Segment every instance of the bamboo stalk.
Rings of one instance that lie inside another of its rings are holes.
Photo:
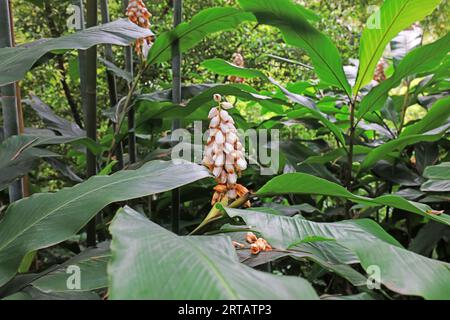
[[[182,60],[179,42],[178,40],[173,43],[172,48],[172,71],[173,77],[172,100],[174,104],[179,105],[181,102],[181,58]],[[180,189],[179,188],[172,190],[172,231],[175,233],[179,233],[180,207]],[[173,0],[174,17],[174,21],[173,25],[175,29],[182,21],[182,0]],[[180,127],[180,119],[176,119],[172,121],[172,132]]]
[[[19,81],[15,83],[16,103],[18,122],[18,128],[19,134],[25,134],[25,128],[23,112],[21,94],[20,85]],[[11,38],[12,46],[16,46],[14,26],[13,12],[13,8],[10,0],[9,1],[9,11],[11,31]],[[26,175],[21,179],[22,183],[22,197],[27,197],[30,195],[29,182],[29,177],[30,176]]]
[[[117,86],[116,78],[113,72],[109,70],[106,71],[109,94],[110,105],[112,108],[116,106],[118,101]],[[100,2],[102,22],[104,24],[110,22],[108,0],[101,0]],[[114,153],[118,162],[117,166],[119,170],[123,169],[124,165],[123,158],[123,148],[122,143],[123,142],[119,141]],[[114,62],[114,58],[113,54],[112,45],[106,43],[105,48],[105,59],[110,62]],[[117,124],[113,122],[113,133],[117,132],[116,131]]]
[[[17,106],[18,103],[17,98],[17,93],[16,84],[12,83],[1,87],[0,90],[1,96],[3,121],[4,135],[5,139],[11,136],[18,135],[19,133],[19,116]],[[0,0],[0,48],[13,46],[13,40],[12,25],[9,0]],[[17,180],[9,186],[9,197],[11,203],[22,198],[22,180]]]
[[[136,147],[135,124],[135,112],[134,107],[131,107],[128,112],[128,145],[129,163],[136,163]],[[132,47],[128,45],[125,49],[125,70],[133,76],[133,60]],[[128,0],[123,0],[123,11],[125,12],[129,2]]]
[[[80,71],[81,89],[83,105],[85,129],[87,133],[87,137],[95,141],[96,139],[96,120],[97,98],[96,92],[97,80],[97,48],[95,46],[85,50],[80,50]],[[87,12],[86,27],[92,27],[97,25],[97,0],[87,0]],[[97,162],[96,155],[87,149],[86,151],[87,177],[96,175],[97,171]],[[87,224],[87,246],[96,246],[96,216]],[[83,4],[81,0],[79,4]]]

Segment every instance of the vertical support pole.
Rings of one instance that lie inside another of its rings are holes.
[[[23,112],[21,96],[20,82],[19,81],[15,83],[16,103],[18,123],[18,130],[19,134],[24,134],[25,128]],[[13,8],[11,4],[11,0],[9,0],[9,12],[10,18],[11,34],[11,38],[12,46],[14,47],[16,46],[14,26],[13,12]],[[22,186],[21,184],[22,190],[22,197],[26,197],[30,196],[29,181],[29,176],[25,175],[21,180]]]
[[[87,133],[87,137],[95,141],[96,139],[97,123],[96,119],[97,99],[96,91],[97,83],[97,48],[95,46],[85,50],[80,50],[80,75],[83,105],[85,128]],[[97,0],[87,0],[87,14],[86,25],[88,28],[97,25]],[[97,162],[96,155],[87,149],[86,151],[87,177],[95,176],[97,172]],[[87,225],[87,246],[96,246],[96,218],[93,218]]]
[[[109,70],[106,71],[109,93],[110,107],[115,107],[118,101],[117,86],[116,78],[113,72]],[[101,14],[103,24],[110,22],[108,0],[100,0]],[[118,166],[119,170],[123,168],[124,165],[123,160],[123,152],[122,143],[121,141],[116,145],[115,155],[118,162]],[[105,59],[110,62],[114,62],[114,59],[112,47],[110,44],[105,44]],[[113,132],[117,131],[115,122],[113,125]]]
[[[127,120],[128,118],[128,145],[129,163],[136,163],[136,147],[135,124],[135,111],[133,106],[128,112]],[[133,77],[133,60],[132,47],[128,45],[125,49],[125,68],[127,72],[129,72]],[[125,12],[129,2],[128,0],[123,0],[123,8],[124,12]]]
[[[5,139],[12,136],[19,134],[19,116],[17,106],[18,103],[16,93],[17,93],[16,82],[0,87],[3,120],[4,136]],[[13,46],[13,42],[12,25],[9,0],[0,0],[0,48]],[[9,197],[11,203],[22,198],[22,180],[17,180],[9,186]]]
[[[172,48],[172,70],[173,78],[172,99],[174,104],[181,104],[181,60],[182,60],[179,42],[178,40],[173,43]],[[179,233],[180,207],[180,189],[179,188],[172,190],[172,231],[175,233]],[[182,21],[182,0],[173,0],[174,18],[174,28],[178,26]],[[180,127],[180,119],[175,119],[172,123],[172,132]]]

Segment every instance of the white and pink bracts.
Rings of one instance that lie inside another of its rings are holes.
[[[209,129],[209,135],[204,153],[203,164],[208,167],[216,179],[218,185],[214,188],[215,192],[212,200],[212,204],[219,202],[226,196],[230,201],[246,194],[248,190],[237,182],[238,175],[247,168],[247,163],[244,155],[245,151],[239,139],[237,131],[234,124],[234,121],[227,111],[233,107],[232,103],[225,102],[221,102],[221,96],[216,94],[213,99],[220,105],[211,109],[208,116],[210,120]]]

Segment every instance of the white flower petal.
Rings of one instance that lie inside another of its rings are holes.
[[[236,184],[237,180],[237,174],[235,173],[230,173],[232,174],[228,174],[228,183],[231,184]]]
[[[215,154],[219,154],[217,153],[222,152],[223,148],[223,144],[213,143],[213,153]]]
[[[230,189],[229,191],[228,189],[227,196],[230,199],[235,199],[237,196],[236,190],[234,189]]]
[[[219,152],[221,153],[216,154],[216,158],[214,159],[214,163],[216,167],[221,167],[223,166],[225,161],[225,157],[223,152]]]
[[[225,140],[223,133],[220,131],[218,131],[215,135],[215,142],[218,144],[222,144],[226,141]]]
[[[218,109],[214,107],[214,108],[211,109],[208,115],[208,118],[211,119],[218,115]]]
[[[234,150],[233,146],[229,143],[225,143],[224,148],[224,152],[228,154],[229,153],[230,153]]]
[[[233,104],[232,104],[228,102],[222,102],[221,106],[222,108],[227,110],[232,108],[234,107]]]
[[[220,120],[219,116],[216,116],[211,119],[209,127],[211,128],[215,128],[220,124]]]
[[[237,140],[237,135],[235,133],[231,132],[229,132],[226,136],[226,142],[230,143],[230,144],[234,145]]]
[[[225,132],[225,134],[229,132],[230,130],[227,124],[223,122],[222,121],[220,125],[220,129],[224,134]]]
[[[226,122],[230,120],[228,119],[232,119],[231,118],[227,111],[225,110],[221,110],[220,113],[220,118],[224,121]]]
[[[241,170],[245,170],[247,167],[247,163],[243,158],[239,158],[236,163],[236,166]]]
[[[212,174],[213,172],[213,174],[216,178],[219,177],[222,171],[222,167],[214,167]]]

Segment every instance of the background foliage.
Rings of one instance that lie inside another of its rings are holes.
[[[424,19],[419,23],[406,14],[401,19],[420,28],[394,38],[383,52],[382,69],[369,78],[374,80],[357,93],[350,88],[357,78],[357,59],[363,54],[371,54],[379,39],[363,32],[372,7],[382,5],[384,1],[293,1],[311,11],[295,11],[288,0],[205,0],[184,2],[184,20],[189,21],[202,10],[214,7],[231,7],[255,14],[239,13],[243,22],[231,30],[209,34],[182,55],[183,108],[171,102],[172,71],[170,61],[159,61],[145,69],[132,96],[137,122],[138,162],[129,164],[126,150],[124,171],[107,154],[114,136],[112,125],[117,106],[110,105],[107,70],[115,71],[120,99],[128,94],[131,77],[124,69],[125,59],[123,47],[113,46],[114,66],[98,63],[97,96],[98,142],[85,138],[78,51],[51,52],[21,80],[26,135],[5,139],[0,147],[0,297],[13,299],[72,298],[265,299],[419,299],[450,299],[449,136],[450,102],[448,96],[448,1],[429,1],[414,13]],[[171,148],[170,133],[172,119],[182,118],[182,126],[192,131],[192,120],[206,121],[214,92],[224,95],[235,104],[232,114],[239,128],[281,129],[281,169],[273,176],[260,176],[260,163],[250,166],[239,180],[253,191],[251,210],[220,206],[210,209],[213,182],[204,168],[189,162],[177,167],[169,161]],[[75,32],[67,27],[69,1],[52,2],[16,0],[12,2],[16,43],[22,44],[45,38],[58,38]],[[153,17],[151,30],[157,37],[153,51],[172,28],[172,0],[145,1]],[[253,256],[248,249],[234,250],[230,239],[243,243],[249,230],[268,240],[276,249]],[[7,185],[27,173],[32,197],[9,204]],[[181,186],[180,235],[170,233],[171,190]],[[81,289],[74,292],[65,288],[66,266],[76,263],[84,274]],[[87,248],[84,225],[99,212],[97,227],[98,248]],[[97,155],[99,176],[86,180],[86,148]],[[381,267],[381,288],[370,290],[365,287],[373,265]],[[109,1],[111,20],[123,18],[121,2]],[[229,64],[237,51],[244,55],[246,70]],[[230,84],[230,75],[246,78],[244,84]],[[397,10],[391,1],[385,1],[384,10]],[[99,57],[105,56],[105,46],[99,41]],[[127,146],[125,125],[119,133]],[[274,289],[271,296],[262,293],[269,286]],[[139,59],[135,56],[135,74],[139,72]],[[180,278],[172,277],[181,269]],[[130,272],[128,260],[134,263]]]

